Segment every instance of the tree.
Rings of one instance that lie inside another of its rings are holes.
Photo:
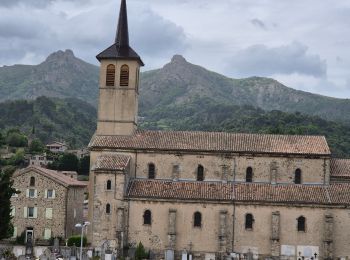
[[[90,156],[86,156],[84,157],[79,160],[78,171],[79,175],[89,175],[90,160]]]
[[[145,249],[142,243],[140,241],[136,249],[135,254],[135,260],[137,260],[148,259],[149,255],[145,250]]]
[[[44,146],[40,140],[39,139],[35,139],[30,143],[29,148],[29,152],[33,154],[34,153],[42,153],[44,150]]]
[[[16,193],[16,191],[13,187],[13,182],[11,179],[13,173],[15,168],[11,167],[9,167],[0,172],[0,240],[4,239],[9,238],[13,235],[13,226],[11,222],[12,217],[11,216],[11,198],[13,193]]]
[[[8,132],[7,137],[7,144],[12,147],[26,147],[28,146],[28,142],[27,137],[19,132],[11,131],[12,132]]]
[[[78,163],[79,161],[76,155],[68,153],[65,153],[59,157],[58,166],[58,170],[65,171],[77,171],[78,169]]]

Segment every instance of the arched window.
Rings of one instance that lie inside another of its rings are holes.
[[[302,174],[300,169],[299,168],[295,170],[295,174],[294,181],[295,184],[301,184],[302,180]]]
[[[109,64],[107,67],[106,78],[106,86],[115,86],[115,66],[113,64]]]
[[[152,219],[152,215],[150,210],[145,210],[143,217],[143,221],[144,225],[151,225]]]
[[[107,188],[106,186],[107,190],[111,190],[111,186],[112,186],[111,180],[107,180],[107,186],[106,184]]]
[[[126,87],[129,86],[129,67],[127,65],[123,65],[121,68],[120,73],[120,86]]]
[[[30,180],[30,186],[35,186],[35,177],[31,177]]]
[[[250,214],[246,214],[245,219],[245,229],[253,229],[253,224],[254,220],[253,215],[249,213]]]
[[[246,170],[246,181],[247,183],[251,183],[253,180],[253,171],[252,167],[248,167]]]
[[[153,163],[149,163],[148,166],[148,178],[151,179],[155,179],[155,165]]]
[[[111,212],[111,208],[110,204],[106,204],[106,214],[110,214]]]
[[[204,167],[202,165],[198,165],[197,170],[197,181],[204,181]]]
[[[297,230],[300,231],[305,232],[306,228],[306,218],[302,216],[300,216],[297,220]]]
[[[202,225],[202,216],[200,212],[195,212],[194,215],[194,227],[201,227]]]

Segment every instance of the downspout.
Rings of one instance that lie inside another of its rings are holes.
[[[67,188],[67,191],[65,195],[65,221],[64,225],[65,229],[65,233],[64,236],[66,240],[67,238],[67,232],[68,234],[67,230],[68,226],[67,228],[67,219],[68,215],[67,217],[68,213],[67,215],[68,211],[68,201],[69,185]]]
[[[233,212],[232,227],[232,252],[235,252],[235,217],[236,212],[235,195],[235,191],[236,173],[236,158],[234,158],[233,178],[232,195]]]

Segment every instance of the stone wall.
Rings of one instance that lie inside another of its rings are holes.
[[[85,188],[79,187],[69,187],[67,193],[67,205],[66,226],[66,235],[67,237],[71,236],[75,234],[80,234],[80,230],[75,228],[75,224],[84,222],[83,211],[84,194]]]
[[[14,187],[22,192],[18,196],[11,199],[12,205],[16,208],[15,216],[13,219],[13,224],[17,229],[17,235],[19,235],[28,228],[33,228],[34,232],[34,239],[44,239],[44,232],[45,228],[51,229],[51,236],[56,236],[65,237],[66,211],[65,207],[66,203],[66,195],[67,189],[60,184],[42,175],[33,171],[15,177],[14,182]],[[30,188],[37,189],[37,198],[26,198],[26,190],[29,189],[30,177],[35,177],[35,186]],[[24,207],[37,207],[37,218],[24,218]],[[50,189],[55,190],[55,198],[51,199],[45,198],[45,190]],[[52,219],[46,219],[45,212],[46,208],[52,208]]]

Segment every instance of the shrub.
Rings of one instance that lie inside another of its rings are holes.
[[[21,235],[16,237],[16,244],[19,245],[25,245],[25,232],[22,232]]]
[[[142,243],[140,241],[136,249],[135,254],[135,260],[137,260],[148,259],[149,255],[145,250],[145,249]]]
[[[68,240],[68,246],[72,246],[74,245],[78,247],[80,247],[81,241],[81,236],[79,235],[75,236],[71,236]],[[87,239],[84,235],[83,240],[83,246],[84,248],[87,244]]]

